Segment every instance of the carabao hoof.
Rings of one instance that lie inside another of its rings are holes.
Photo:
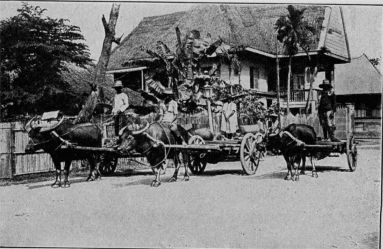
[[[301,175],[305,175],[305,171],[301,170],[300,173]]]
[[[87,181],[94,181],[95,180],[93,176],[91,175],[90,174],[86,180]]]
[[[161,184],[161,182],[157,181],[153,181],[151,185],[151,187],[159,187]]]
[[[189,181],[190,180],[189,176],[185,176],[183,180],[185,181]]]
[[[318,176],[317,172],[312,172],[312,177],[318,178]]]
[[[65,181],[63,185],[60,187],[65,188],[69,188],[70,186],[70,182],[69,181]]]
[[[287,174],[285,178],[283,179],[286,180],[292,180],[292,178],[290,174]]]
[[[61,185],[62,184],[58,181],[56,181],[50,186],[53,188],[59,188]]]
[[[174,176],[170,178],[169,181],[170,182],[176,182],[177,181],[177,177],[176,179]]]

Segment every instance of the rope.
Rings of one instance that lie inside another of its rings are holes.
[[[162,163],[166,161],[166,159],[168,156],[170,152],[170,148],[168,151],[164,143],[161,141],[152,137],[152,136],[145,132],[143,134],[153,142],[157,143],[163,146],[164,150],[164,158],[158,163],[150,167],[155,168],[158,166]],[[167,137],[169,144],[170,142],[170,141],[163,127],[158,123],[160,125],[164,132]],[[153,145],[148,148],[143,154],[147,153],[152,147],[153,149]]]

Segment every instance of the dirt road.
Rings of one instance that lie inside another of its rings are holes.
[[[100,181],[89,183],[82,178],[72,178],[72,186],[67,189],[53,189],[49,186],[51,181],[0,187],[0,246],[12,246],[117,247],[235,247],[258,248],[378,248],[381,171],[380,148],[371,149],[359,149],[359,164],[356,172],[349,172],[345,157],[329,158],[317,162],[319,178],[312,178],[310,172],[300,177],[300,182],[283,181],[286,171],[282,157],[267,157],[254,176],[243,176],[240,163],[222,163],[215,165],[208,165],[205,176],[192,176],[189,182],[164,183],[157,189],[149,186],[153,178],[148,171],[136,172],[131,176],[121,175],[112,177],[105,177]],[[163,180],[169,179],[173,171],[169,168]]]

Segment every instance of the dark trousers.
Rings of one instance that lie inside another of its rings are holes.
[[[332,141],[339,141],[339,140],[335,138],[334,134],[336,127],[335,128],[334,116],[332,112],[333,111],[326,111],[324,112],[319,112],[319,120],[323,130],[323,137],[324,139],[328,139],[328,136],[331,140]]]
[[[118,136],[119,134],[120,129],[124,127],[127,123],[127,119],[124,113],[119,113],[114,116],[114,121],[115,135]]]

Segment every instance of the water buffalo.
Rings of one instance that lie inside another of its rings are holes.
[[[97,155],[88,151],[78,151],[71,149],[60,149],[61,145],[66,143],[69,147],[74,144],[79,146],[96,147],[101,147],[102,136],[100,128],[91,123],[75,124],[69,119],[62,117],[60,121],[55,126],[48,129],[34,124],[36,119],[34,118],[29,121],[25,127],[28,132],[30,139],[25,150],[26,153],[32,153],[41,149],[50,154],[56,170],[56,177],[55,181],[52,185],[52,187],[69,187],[70,185],[68,178],[70,167],[72,160],[77,160],[88,159],[90,166],[90,172],[87,180],[94,180],[100,175],[97,168]],[[61,186],[61,162],[65,162],[64,173],[64,182]]]
[[[299,174],[298,170],[300,165],[302,165],[302,169],[301,173],[304,173],[305,169],[306,157],[310,157],[310,159],[312,166],[312,177],[318,177],[313,160],[312,161],[313,157],[317,157],[317,155],[304,150],[302,142],[306,144],[312,145],[316,144],[316,133],[313,127],[303,124],[291,124],[286,127],[278,134],[273,136],[269,136],[269,141],[271,146],[280,149],[285,160],[287,164],[288,171],[285,180],[299,180]],[[292,169],[295,168],[295,172],[293,175]]]
[[[180,152],[179,150],[166,148],[164,144],[177,144],[176,138],[169,128],[168,126],[155,122],[150,124],[146,121],[146,125],[142,125],[140,129],[136,130],[130,128],[130,124],[120,131],[120,144],[117,150],[128,153],[134,150],[146,157],[152,168],[155,178],[150,186],[157,187],[161,184],[160,177],[161,169],[164,169],[164,164],[166,167],[166,159],[174,159],[175,169],[173,176],[172,176],[169,181],[176,181],[181,162],[178,156]],[[183,162],[185,170],[184,180],[188,181],[189,177],[187,164]],[[187,141],[187,133],[180,125],[178,128],[186,141]],[[187,156],[185,152],[183,156],[184,161]]]

